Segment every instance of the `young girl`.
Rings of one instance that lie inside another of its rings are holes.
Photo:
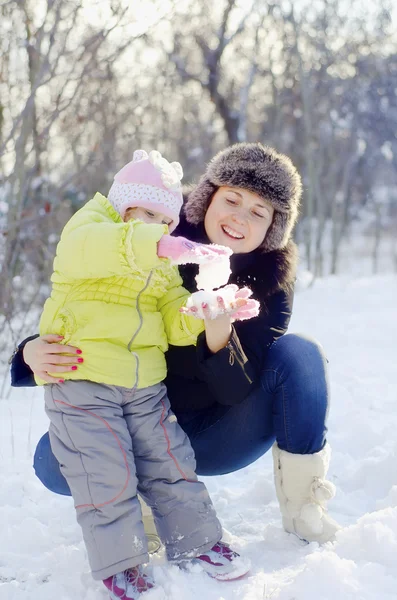
[[[107,199],[99,193],[72,217],[63,230],[55,258],[51,297],[45,303],[40,325],[41,335],[53,332],[61,336],[63,344],[77,344],[84,354],[76,367],[45,387],[45,407],[50,420],[51,446],[72,492],[94,579],[103,580],[111,599],[135,600],[154,584],[140,566],[149,560],[137,490],[153,510],[158,531],[170,560],[180,563],[195,559],[214,577],[229,579],[248,571],[231,549],[221,543],[222,530],[205,486],[196,479],[194,455],[187,437],[172,414],[163,381],[166,375],[165,353],[169,343],[182,346],[196,343],[197,336],[203,329],[203,322],[180,312],[190,294],[182,287],[178,271],[165,256],[173,257],[173,263],[209,261],[231,255],[229,250],[189,242],[184,238],[172,238],[168,235],[177,225],[183,200],[180,185],[182,170],[178,162],[170,165],[158,152],[135,151],[133,160],[118,173]]]

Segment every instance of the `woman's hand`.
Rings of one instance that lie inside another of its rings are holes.
[[[191,295],[187,302],[187,306],[180,309],[182,313],[204,320],[215,320],[223,317],[228,316],[232,322],[239,320],[246,320],[255,317],[259,314],[259,302],[250,298],[252,291],[246,287],[239,289],[237,285],[231,284],[215,291],[209,292],[196,292]]]
[[[231,323],[237,320],[244,320],[256,317],[259,313],[259,302],[250,298],[252,291],[246,287],[239,289],[237,285],[231,284],[215,291],[209,292],[196,292],[188,299],[186,307],[180,309],[182,313],[190,315],[204,320],[205,326],[206,342],[209,349],[212,353],[216,353],[228,344],[232,330]]]
[[[73,346],[64,345],[60,344],[62,336],[48,334],[27,342],[23,350],[23,358],[25,362],[35,374],[43,380],[49,383],[63,383],[64,379],[58,379],[50,375],[49,372],[53,373],[74,371],[78,369],[78,363],[82,363],[81,350]]]
[[[234,284],[229,285],[224,287],[230,289],[234,293],[236,304],[236,309],[233,313],[232,317],[232,322],[240,320],[248,320],[257,316],[258,316],[260,309],[260,304],[258,301],[251,298],[252,292],[248,287],[244,287],[240,289]],[[246,301],[243,304],[242,300]]]

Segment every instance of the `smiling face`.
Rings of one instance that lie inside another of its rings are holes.
[[[261,245],[272,222],[274,209],[269,203],[256,194],[244,189],[222,186],[215,193],[206,213],[204,223],[206,232],[211,242],[229,247],[236,253],[247,253],[253,251]]]

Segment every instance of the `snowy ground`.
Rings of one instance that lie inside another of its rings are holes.
[[[265,456],[250,467],[232,475],[206,479],[220,517],[231,536],[234,547],[251,558],[253,566],[250,576],[236,583],[216,583],[200,572],[187,574],[166,566],[161,556],[154,561],[154,571],[159,587],[144,596],[148,600],[390,600],[397,597],[397,436],[397,313],[396,309],[397,281],[396,276],[380,276],[375,278],[350,281],[339,278],[317,281],[314,288],[298,293],[291,331],[304,331],[316,337],[324,346],[329,357],[332,391],[329,440],[334,449],[330,478],[339,490],[332,506],[332,515],[344,526],[335,544],[321,548],[316,544],[305,545],[282,531],[273,485],[270,456]],[[70,499],[56,496],[45,490],[35,478],[31,466],[34,444],[46,429],[47,421],[42,408],[41,391],[14,390],[9,399],[0,401],[0,449],[2,484],[0,490],[0,600],[106,600],[105,590],[90,578],[83,544]]]

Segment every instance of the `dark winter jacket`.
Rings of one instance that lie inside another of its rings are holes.
[[[291,240],[284,249],[264,253],[260,250],[231,257],[232,271],[230,282],[236,284],[240,287],[247,285],[253,290],[253,297],[261,302],[260,316],[250,320],[234,324],[231,338],[226,348],[212,354],[207,347],[204,333],[199,336],[197,346],[179,347],[171,346],[166,354],[168,373],[166,383],[172,408],[175,412],[196,410],[207,407],[217,402],[228,405],[240,403],[258,383],[259,377],[265,363],[268,350],[273,341],[285,333],[291,316],[296,265],[296,246]],[[32,373],[23,360],[22,350],[26,342],[33,338],[26,338],[12,358],[11,369],[12,386],[24,386],[35,385]],[[193,241],[208,242],[203,225],[190,225],[183,216],[175,234],[184,236]],[[187,265],[179,268],[185,287],[192,292],[196,290],[195,276],[198,271],[197,265]]]

